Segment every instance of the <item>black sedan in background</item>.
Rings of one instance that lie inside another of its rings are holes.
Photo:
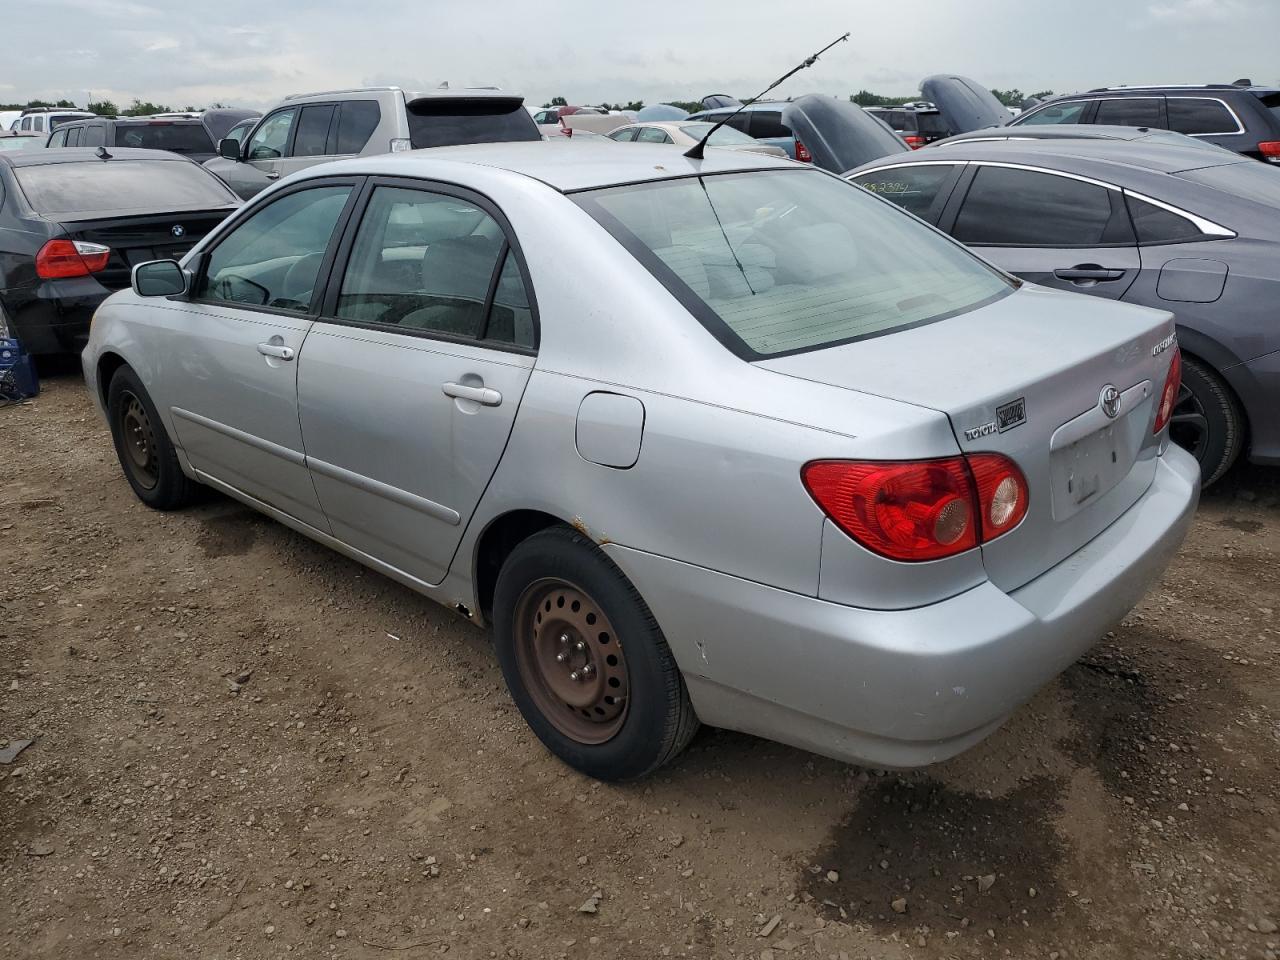
[[[240,205],[239,198],[201,166],[171,153],[151,150],[67,149],[0,153],[0,321],[34,356],[78,352],[83,348],[95,308],[112,292],[129,286],[133,266],[144,261],[181,257],[202,237]]]

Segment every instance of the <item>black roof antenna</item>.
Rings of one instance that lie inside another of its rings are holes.
[[[99,146],[95,152],[96,155],[99,159],[106,160],[112,159],[112,155],[106,150],[105,146]]]
[[[739,105],[737,109],[717,122],[698,143],[685,152],[684,157],[700,160],[704,159],[704,151],[709,139],[718,129],[748,106],[756,101],[801,70],[813,65],[821,55],[839,43],[848,39],[851,33],[847,32],[810,57],[775,81],[758,94]]]

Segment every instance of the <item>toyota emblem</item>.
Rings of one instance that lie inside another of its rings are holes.
[[[1121,406],[1121,394],[1117,387],[1111,384],[1107,384],[1100,393],[1099,404],[1105,415],[1110,419],[1115,419],[1119,414]]]
[[[180,224],[172,225],[170,232],[176,238],[182,238],[185,234],[185,227]]]

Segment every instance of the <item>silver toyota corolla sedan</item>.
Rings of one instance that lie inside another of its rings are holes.
[[[678,754],[701,720],[861,763],[906,767],[942,760],[976,743],[1129,611],[1181,543],[1198,498],[1196,461],[1168,442],[1167,424],[1179,383],[1179,355],[1170,314],[1037,287],[1003,274],[893,205],[824,172],[790,162],[726,152],[695,162],[670,146],[584,144],[570,150],[534,143],[449,148],[329,163],[280,182],[209,234],[185,259],[137,266],[133,284],[100,307],[83,360],[87,380],[111,428],[124,474],[144,504],[167,510],[186,504],[199,483],[218,490],[492,628],[499,660],[516,705],[545,745],[573,767],[605,780],[642,776]]]

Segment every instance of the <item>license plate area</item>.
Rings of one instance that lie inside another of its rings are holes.
[[[1122,424],[1113,424],[1051,453],[1052,507],[1054,520],[1062,520],[1079,511],[1114,487],[1132,468],[1132,455],[1128,452]]]

